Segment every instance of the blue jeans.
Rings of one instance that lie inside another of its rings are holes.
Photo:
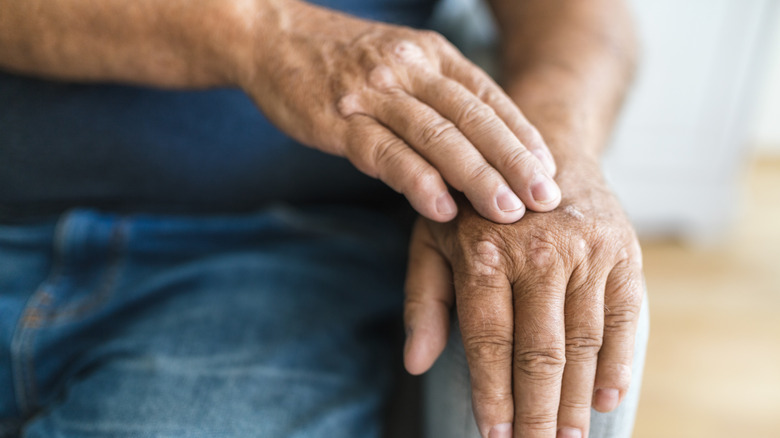
[[[279,207],[248,214],[225,216],[118,215],[74,209],[53,221],[22,225],[0,225],[0,437],[379,437],[385,405],[400,350],[402,287],[407,240],[406,228],[378,213],[350,207]],[[467,403],[469,381],[438,374],[453,393],[437,389],[444,397],[454,394]],[[456,412],[439,412],[431,422],[461,424],[461,408]]]

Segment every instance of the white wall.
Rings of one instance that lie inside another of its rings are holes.
[[[762,84],[757,104],[756,118],[751,133],[751,142],[755,147],[758,154],[780,156],[780,7],[775,12],[774,24],[776,23],[771,47],[768,53],[769,59],[767,60]]]
[[[780,40],[780,29],[773,36],[771,30],[780,24],[780,0],[629,0],[635,11],[638,32],[643,43],[643,55],[636,83],[629,97],[604,162],[605,173],[641,235],[648,237],[674,235],[695,241],[712,242],[723,236],[736,216],[740,199],[738,182],[748,157],[747,147],[760,142],[780,156],[780,41],[770,50],[771,37]],[[480,11],[481,0],[445,0],[439,12],[444,19],[439,28],[477,61],[490,59],[490,15]]]

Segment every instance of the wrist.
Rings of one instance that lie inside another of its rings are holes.
[[[547,118],[540,117],[538,112],[533,119],[529,114],[529,118],[542,135],[556,163],[557,171],[555,180],[563,190],[569,184],[575,184],[583,178],[591,179],[596,176],[601,177],[601,162],[600,149],[597,145],[597,141],[587,134],[587,130],[582,128],[578,123],[570,123],[559,117]]]
[[[504,72],[504,85],[507,93],[517,104],[531,123],[539,130],[555,159],[559,176],[570,172],[579,173],[592,172],[599,169],[599,160],[611,126],[611,120],[606,118],[591,101],[591,96],[581,84],[576,72],[572,72],[558,66],[541,63],[532,67],[528,67],[521,71]]]
[[[245,89],[250,86],[256,87],[260,83],[267,81],[266,67],[275,62],[274,49],[280,45],[279,39],[292,18],[300,14],[299,8],[305,7],[305,3],[295,0],[235,0],[225,1],[217,0],[220,9],[219,14],[220,27],[214,35],[205,35],[212,40],[211,47],[215,54],[216,66],[215,72],[226,85]]]
[[[262,39],[258,39],[258,33],[266,26],[265,22],[269,0],[237,0],[223,1],[217,0],[213,7],[205,9],[204,14],[211,14],[211,17],[204,17],[203,21],[207,23],[211,22],[215,25],[201,27],[200,37],[210,56],[206,57],[206,67],[218,85],[233,87],[242,87],[249,76],[255,76],[258,55],[263,53],[263,49],[258,51],[256,45],[262,43]]]

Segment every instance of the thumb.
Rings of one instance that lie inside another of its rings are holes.
[[[454,293],[451,270],[447,261],[439,251],[424,220],[419,218],[412,233],[409,252],[409,262],[406,280],[406,296],[404,308],[404,317],[407,334],[404,356],[405,367],[410,374],[418,375],[427,371],[445,348],[449,334],[450,320],[450,313],[454,300]]]

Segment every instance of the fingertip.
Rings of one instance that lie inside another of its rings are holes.
[[[505,213],[512,213],[520,210],[524,208],[524,205],[517,195],[506,185],[501,185],[497,191],[496,198],[496,203],[499,210]]]
[[[620,391],[613,388],[598,388],[594,393],[593,404],[593,408],[602,413],[610,412],[617,408],[620,402]]]
[[[407,194],[406,197],[413,209],[422,216],[432,221],[442,223],[449,222],[457,216],[457,206],[449,193],[445,193],[433,198],[429,196],[415,193],[416,194]]]
[[[407,371],[413,375],[419,375],[428,371],[432,366],[445,348],[447,335],[440,330],[436,330],[432,333],[427,330],[422,329],[415,332],[413,329],[407,338],[404,350],[404,365]]]
[[[497,425],[496,425],[491,428],[489,433],[488,438],[511,438],[513,434],[512,423],[502,423]]]
[[[496,192],[495,201],[493,205],[487,211],[482,213],[483,216],[497,223],[506,224],[513,223],[521,219],[524,215],[526,210],[526,206],[514,192],[506,185],[501,185]]]
[[[426,225],[421,220],[415,224],[410,245],[409,260],[406,283],[406,298],[404,306],[404,320],[406,325],[407,337],[404,349],[404,365],[408,372],[415,375],[423,373],[428,370],[444,349],[449,334],[450,318],[450,311],[454,297],[451,282],[452,275],[446,261],[434,247]]]
[[[405,368],[409,374],[417,376],[423,374],[430,369],[430,365],[426,366],[426,364],[421,360],[413,349],[410,348],[405,351],[404,358],[404,364]]]
[[[520,220],[525,214],[526,210],[525,206],[519,210],[507,213],[493,210],[487,212],[479,211],[480,215],[489,220],[498,224],[512,224]]]
[[[531,184],[530,189],[531,195],[535,205],[534,211],[549,211],[557,207],[560,203],[562,194],[558,185],[551,177],[543,173],[538,173]]]
[[[457,214],[457,206],[453,198],[449,192],[445,191],[439,195],[436,199],[435,204],[436,211],[438,215],[439,222],[446,222],[450,220],[454,219]]]
[[[405,369],[412,375],[417,375],[421,374],[420,369],[419,361],[414,353],[412,348],[413,344],[413,339],[412,331],[407,330],[407,334],[404,347],[404,352],[403,356]]]

